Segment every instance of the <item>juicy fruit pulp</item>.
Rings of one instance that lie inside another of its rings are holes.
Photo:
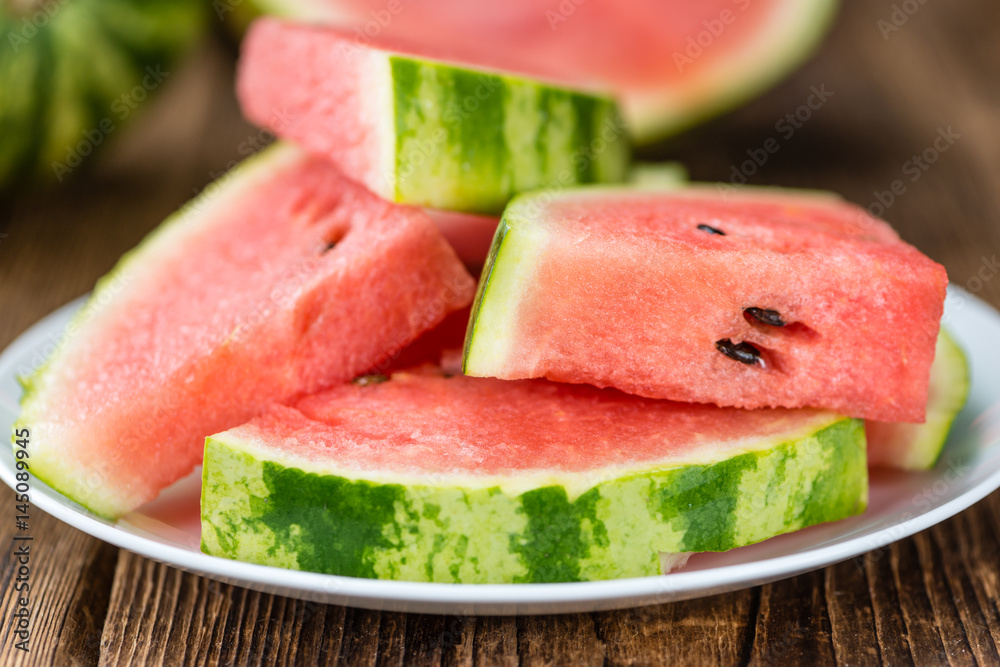
[[[203,472],[202,547],[205,553],[258,563],[345,575],[419,581],[475,583],[574,581],[659,574],[661,553],[727,550],[817,523],[839,519],[862,511],[868,495],[862,422],[814,410],[745,411],[644,399],[609,390],[539,381],[509,382],[439,374],[428,369],[340,387],[303,399],[292,407],[276,407],[246,425],[208,438]]]
[[[870,421],[866,423],[868,446],[869,466],[909,470],[924,470],[933,468],[940,456],[955,418],[964,406],[968,395],[970,380],[968,363],[962,350],[943,327],[937,342],[934,361],[931,368],[926,422],[922,423],[897,423]]]
[[[155,497],[160,490],[189,473],[202,457],[205,436],[246,421],[271,401],[285,401],[362,373],[471,300],[474,283],[427,217],[419,210],[392,206],[344,178],[333,167],[290,146],[278,146],[241,165],[153,233],[98,284],[88,304],[67,329],[66,342],[27,384],[19,423],[30,429],[32,473],[102,516],[118,516]]]
[[[245,41],[237,86],[244,113],[250,120],[335,162],[345,173],[388,200],[456,211],[498,213],[511,196],[522,191],[584,183],[621,181],[625,176],[628,158],[628,140],[614,103],[610,99],[487,70],[467,69],[393,43],[359,46],[347,33],[266,19],[254,25]]]
[[[749,408],[812,406],[883,421],[921,421],[924,417],[929,373],[948,280],[943,268],[900,240],[888,225],[831,196],[749,188],[725,195],[711,186],[658,193],[624,188],[583,188],[553,196],[519,196],[505,211],[483,274],[466,343],[464,370],[467,374],[508,379],[543,377],[556,381],[611,386],[642,396]]]
[[[611,89],[621,102],[633,136],[643,142],[671,133],[705,116],[734,105],[765,88],[802,61],[823,34],[836,8],[836,0],[603,0],[511,0],[471,3],[466,0],[442,0],[388,4],[383,0],[256,0],[264,9],[286,17],[311,22],[331,23],[344,27],[357,43],[365,43],[373,36],[435,45],[446,44],[455,59],[532,74],[578,86],[599,84]]]

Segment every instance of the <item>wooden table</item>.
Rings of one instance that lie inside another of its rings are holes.
[[[1000,664],[1000,492],[960,515],[878,554],[769,585],[710,598],[616,612],[546,617],[464,618],[383,613],[316,604],[252,592],[183,573],[106,545],[35,510],[30,520],[36,553],[32,574],[35,621],[30,654],[14,651],[9,624],[16,564],[6,546],[0,559],[3,587],[0,655],[9,664],[164,663],[334,663],[404,664],[689,663]],[[822,52],[797,75],[743,109],[658,148],[655,154],[684,160],[698,179],[725,179],[772,136],[781,146],[749,181],[833,189],[866,206],[900,179],[906,187],[884,214],[906,238],[946,266],[953,281],[1000,307],[1000,283],[987,268],[1000,250],[1000,7],[995,0],[908,0],[904,5],[920,8],[885,40],[878,20],[890,20],[894,0],[857,0],[848,3]],[[231,92],[231,51],[214,40],[187,66],[172,71],[159,99],[87,170],[53,192],[23,192],[0,203],[0,347],[51,310],[89,290],[120,254],[245,151],[256,132],[239,120]],[[907,163],[949,128],[960,137],[912,182]],[[790,137],[775,124],[807,101],[814,88],[833,93]],[[12,494],[4,487],[0,543],[11,544],[14,512]]]

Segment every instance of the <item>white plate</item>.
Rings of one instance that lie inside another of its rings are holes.
[[[973,380],[968,406],[958,418],[942,460],[934,471],[919,474],[877,473],[872,476],[869,509],[861,516],[811,528],[725,553],[694,555],[683,569],[665,576],[608,581],[556,584],[478,585],[435,584],[381,581],[310,573],[237,562],[201,554],[199,550],[199,481],[197,473],[171,487],[157,500],[113,523],[102,519],[33,478],[30,493],[32,505],[89,534],[123,548],[192,573],[254,589],[321,602],[395,611],[462,614],[497,614],[583,612],[658,603],[720,593],[756,585],[799,574],[885,547],[958,513],[1000,486],[1000,314],[959,288],[950,290],[944,319],[970,358]],[[15,417],[20,390],[15,376],[30,370],[55,346],[69,317],[81,305],[79,301],[63,307],[28,330],[0,356],[0,426],[8,431]],[[14,485],[13,458],[9,447],[0,447],[0,476],[10,487]]]

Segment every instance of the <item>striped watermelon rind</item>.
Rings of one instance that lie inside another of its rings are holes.
[[[27,11],[12,10],[7,2],[0,11],[0,91],[0,126],[5,129],[0,151],[0,185],[29,177],[61,181],[92,153],[98,151],[171,74],[174,65],[202,33],[205,23],[204,5],[196,0],[180,0],[164,3],[129,0],[67,0],[61,3],[26,3]]]
[[[510,75],[483,72],[432,61],[390,55],[395,145],[393,200],[447,209],[480,212],[498,212],[516,192],[578,184],[622,181],[627,173],[629,157],[624,125],[612,100]],[[435,144],[435,136],[447,135],[445,150],[428,151],[423,147]],[[476,97],[476,91],[484,88],[492,92],[483,99]],[[474,110],[461,105],[473,98],[478,103]],[[466,109],[466,113],[448,114],[449,109]]]
[[[728,550],[822,522],[837,520],[862,512],[868,502],[864,428],[861,421],[820,412],[809,429],[750,450],[707,446],[702,459],[679,465],[676,461],[634,469],[598,469],[583,473],[558,473],[481,478],[458,474],[410,476],[339,470],[334,462],[314,462],[227,432],[207,439],[203,468],[202,551],[211,555],[266,565],[359,577],[431,582],[476,583],[530,583],[596,580],[660,574],[660,554]]]

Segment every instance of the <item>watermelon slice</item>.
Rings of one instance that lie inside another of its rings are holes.
[[[868,500],[864,431],[862,422],[815,410],[739,410],[650,400],[585,386],[533,381],[512,382],[443,375],[428,367],[420,370],[334,388],[287,407],[275,407],[250,423],[210,437],[205,448],[202,503],[202,550],[208,554],[255,563],[359,577],[462,583],[559,582],[653,575],[661,572],[660,554],[727,550],[820,522],[837,520],[861,512]]]
[[[116,517],[155,497],[160,490],[190,472],[200,462],[206,436],[247,421],[271,401],[283,401],[350,378],[372,366],[388,350],[401,347],[471,300],[475,285],[429,219],[419,210],[393,206],[345,179],[327,163],[288,145],[272,148],[237,168],[153,233],[103,278],[43,369],[27,382],[18,428],[29,428],[32,474],[100,515]]]
[[[512,0],[474,4],[464,0],[435,0],[431,2],[387,2],[383,0],[255,0],[264,10],[299,20],[340,25],[348,30],[355,43],[364,45],[375,39],[395,38],[428,45],[446,44],[456,59],[549,77],[574,86],[598,84],[611,88],[621,103],[633,137],[643,142],[674,132],[706,116],[734,106],[767,87],[804,60],[826,30],[837,6],[836,0],[590,0]]]
[[[238,78],[239,100],[248,119],[331,159],[347,174],[386,199],[448,210],[497,214],[513,194],[526,190],[583,183],[624,180],[628,159],[628,143],[617,109],[610,99],[485,70],[449,64],[444,57],[390,42],[359,48],[350,36],[338,31],[265,19],[256,23],[245,40]]]
[[[948,280],[944,269],[901,240],[889,226],[831,195],[747,188],[734,193],[696,186],[669,192],[600,188],[518,197],[505,211],[481,283],[466,344],[464,369],[467,374],[511,379],[545,377],[551,380],[609,386],[643,396],[748,408],[814,406],[872,420],[920,422],[924,419],[929,374]]]
[[[968,363],[962,350],[943,327],[938,337],[934,361],[931,367],[926,421],[922,423],[895,423],[871,421],[866,422],[869,466],[895,468],[907,470],[925,470],[933,468],[940,456],[955,418],[965,405],[969,390],[970,382]]]

